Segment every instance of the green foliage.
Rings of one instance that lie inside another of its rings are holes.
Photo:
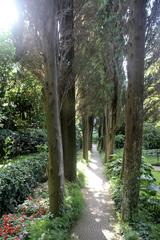
[[[78,184],[81,188],[85,186],[86,182],[86,178],[83,172],[79,170],[78,171],[77,178],[77,182]]]
[[[112,178],[117,178],[117,177],[119,178],[121,173],[122,163],[122,158],[117,156],[117,154],[113,154],[115,155],[112,155],[112,159],[107,163],[106,162],[105,169],[106,175]]]
[[[159,149],[160,147],[160,127],[153,125],[155,124],[150,123],[146,123],[144,126],[144,127],[143,144],[145,149]]]
[[[44,127],[44,116],[42,108],[42,100],[41,102],[42,94],[41,90],[42,88],[40,82],[38,82],[35,76],[29,71],[20,65],[22,64],[15,63],[15,50],[14,45],[12,41],[12,37],[7,33],[1,33],[0,36],[0,127],[7,128],[14,130],[18,128],[31,127]]]
[[[14,131],[3,129],[1,129],[0,132],[0,156],[1,158],[4,157],[4,159],[8,159],[15,156],[24,154],[33,153],[37,152],[40,148],[40,145],[44,145],[47,141],[47,135],[45,130],[39,129],[28,129],[16,131],[12,132]]]
[[[132,226],[122,225],[124,235],[125,239],[134,240],[142,239],[145,240],[149,240],[153,239],[156,240],[160,239],[159,227],[160,219],[160,200],[159,189],[156,184],[156,180],[153,174],[153,167],[143,159],[141,167],[140,190],[140,198],[139,213],[132,223],[128,223]],[[106,176],[110,178],[113,196],[115,202],[116,208],[119,212],[121,209],[121,198],[122,182],[120,178],[121,174],[122,160],[122,154],[119,150],[118,155],[114,154],[112,160],[105,165],[105,170]]]
[[[49,215],[45,217],[41,220],[38,220],[33,224],[29,227],[29,239],[33,240],[37,239],[38,240],[44,239],[42,240],[66,240],[70,239],[69,235],[70,233],[70,229],[73,224],[78,218],[80,215],[81,211],[83,207],[83,200],[80,188],[77,184],[67,184],[65,188],[65,195],[64,206],[60,217],[54,218],[53,217]]]
[[[114,154],[111,161],[108,162],[105,166],[105,172],[106,176],[110,178],[111,179],[112,195],[115,202],[116,209],[119,211],[120,211],[121,205],[121,189],[122,183],[120,178],[121,174],[122,160],[122,158],[118,158],[116,154]]]
[[[124,146],[124,142],[125,136],[122,134],[118,134],[120,135],[116,135],[115,138],[115,146],[117,149],[125,147]]]
[[[37,182],[42,182],[40,181],[44,180],[44,175],[46,170],[47,158],[46,153],[42,153],[40,154],[34,155],[25,159],[21,160],[21,159],[13,163],[10,163],[0,168],[0,215],[4,214],[2,213],[13,211],[16,206],[20,203],[22,203],[25,199],[31,192],[33,188],[37,185]]]
[[[143,141],[143,145],[145,149],[159,149],[160,147],[160,127],[155,125],[155,124],[150,123],[146,123],[144,124]],[[117,149],[125,147],[124,146],[124,142],[125,136],[122,134],[117,134],[115,138],[115,146]]]
[[[130,228],[128,224],[123,224],[123,228],[124,238],[126,240],[139,240],[140,239],[136,231],[134,231],[131,227]]]
[[[142,160],[141,171],[141,179],[140,177],[141,188],[140,188],[142,192],[143,192],[150,195],[156,195],[156,192],[153,187],[155,185],[153,185],[156,181],[156,180],[153,175],[152,172],[153,168],[150,164],[146,163],[143,161]]]
[[[0,100],[1,109],[1,113],[3,117],[1,121],[3,125],[4,128],[15,129],[17,129],[27,127],[42,127],[44,124],[44,119],[42,107],[42,103],[41,99],[42,97],[41,90],[41,86],[31,74],[18,67],[14,78],[8,81],[5,90],[3,97]]]

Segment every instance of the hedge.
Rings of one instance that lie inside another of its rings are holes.
[[[32,191],[33,188],[36,187],[37,183],[43,181],[45,176],[47,160],[47,155],[44,151],[43,153],[35,154],[25,159],[17,160],[16,162],[10,163],[1,167],[0,172],[0,215],[1,215],[8,212],[12,212],[17,205],[23,202],[26,198]]]
[[[40,145],[45,144],[47,141],[47,135],[45,131],[41,129],[28,129],[16,131],[12,131],[8,129],[1,129],[0,132],[0,158],[7,157],[13,157],[19,155],[30,153],[33,153],[37,152],[37,146]]]

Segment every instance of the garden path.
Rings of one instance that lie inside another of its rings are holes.
[[[116,226],[114,204],[111,197],[110,186],[103,173],[103,165],[101,161],[100,156],[96,148],[96,145],[93,145],[93,148],[91,156],[91,160],[87,168],[85,173],[87,178],[87,186],[83,189],[83,193],[85,201],[85,207],[82,215],[77,225],[73,230],[73,239],[82,240],[117,240],[121,239],[119,234],[117,233],[115,228]]]

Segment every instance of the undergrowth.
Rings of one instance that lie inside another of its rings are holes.
[[[85,186],[85,181],[86,183],[85,177],[83,173],[84,171],[85,165],[83,161],[79,161],[78,166],[78,170],[77,183],[67,183],[65,186],[65,192],[64,205],[59,217],[53,218],[55,217],[49,214],[29,225],[28,229],[29,235],[29,239],[33,240],[37,239],[38,240],[67,240],[71,239],[71,229],[80,216],[83,208],[84,203],[83,198],[81,191],[81,188]]]
[[[132,223],[122,224],[120,222],[123,236],[125,240],[139,240],[137,239],[146,240],[159,240],[160,238],[160,195],[156,185],[156,180],[153,174],[153,167],[144,160],[142,162],[141,172],[140,189],[140,196],[139,213]],[[121,174],[122,160],[121,156],[115,154],[112,159],[109,163],[105,165],[105,173],[107,177],[110,181],[114,200],[116,205],[117,215],[120,216],[121,207],[122,185]]]
[[[77,184],[71,184],[67,183],[65,189],[65,197],[63,210],[61,212],[60,216],[55,218],[49,214],[45,216],[41,219],[36,221],[28,227],[29,237],[29,239],[33,240],[37,239],[38,240],[44,239],[42,240],[69,240],[70,238],[70,232],[71,228],[75,222],[79,217],[83,208],[83,199],[82,194],[80,190],[80,186]]]

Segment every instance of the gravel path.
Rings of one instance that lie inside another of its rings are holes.
[[[87,182],[87,186],[83,191],[85,202],[85,207],[81,218],[77,225],[73,230],[73,239],[84,240],[119,240],[120,236],[117,235],[115,231],[115,227],[114,204],[111,198],[111,194],[109,190],[109,183],[105,178],[103,174],[103,166],[101,162],[100,156],[94,144],[91,157],[91,161],[89,165],[86,170]]]

